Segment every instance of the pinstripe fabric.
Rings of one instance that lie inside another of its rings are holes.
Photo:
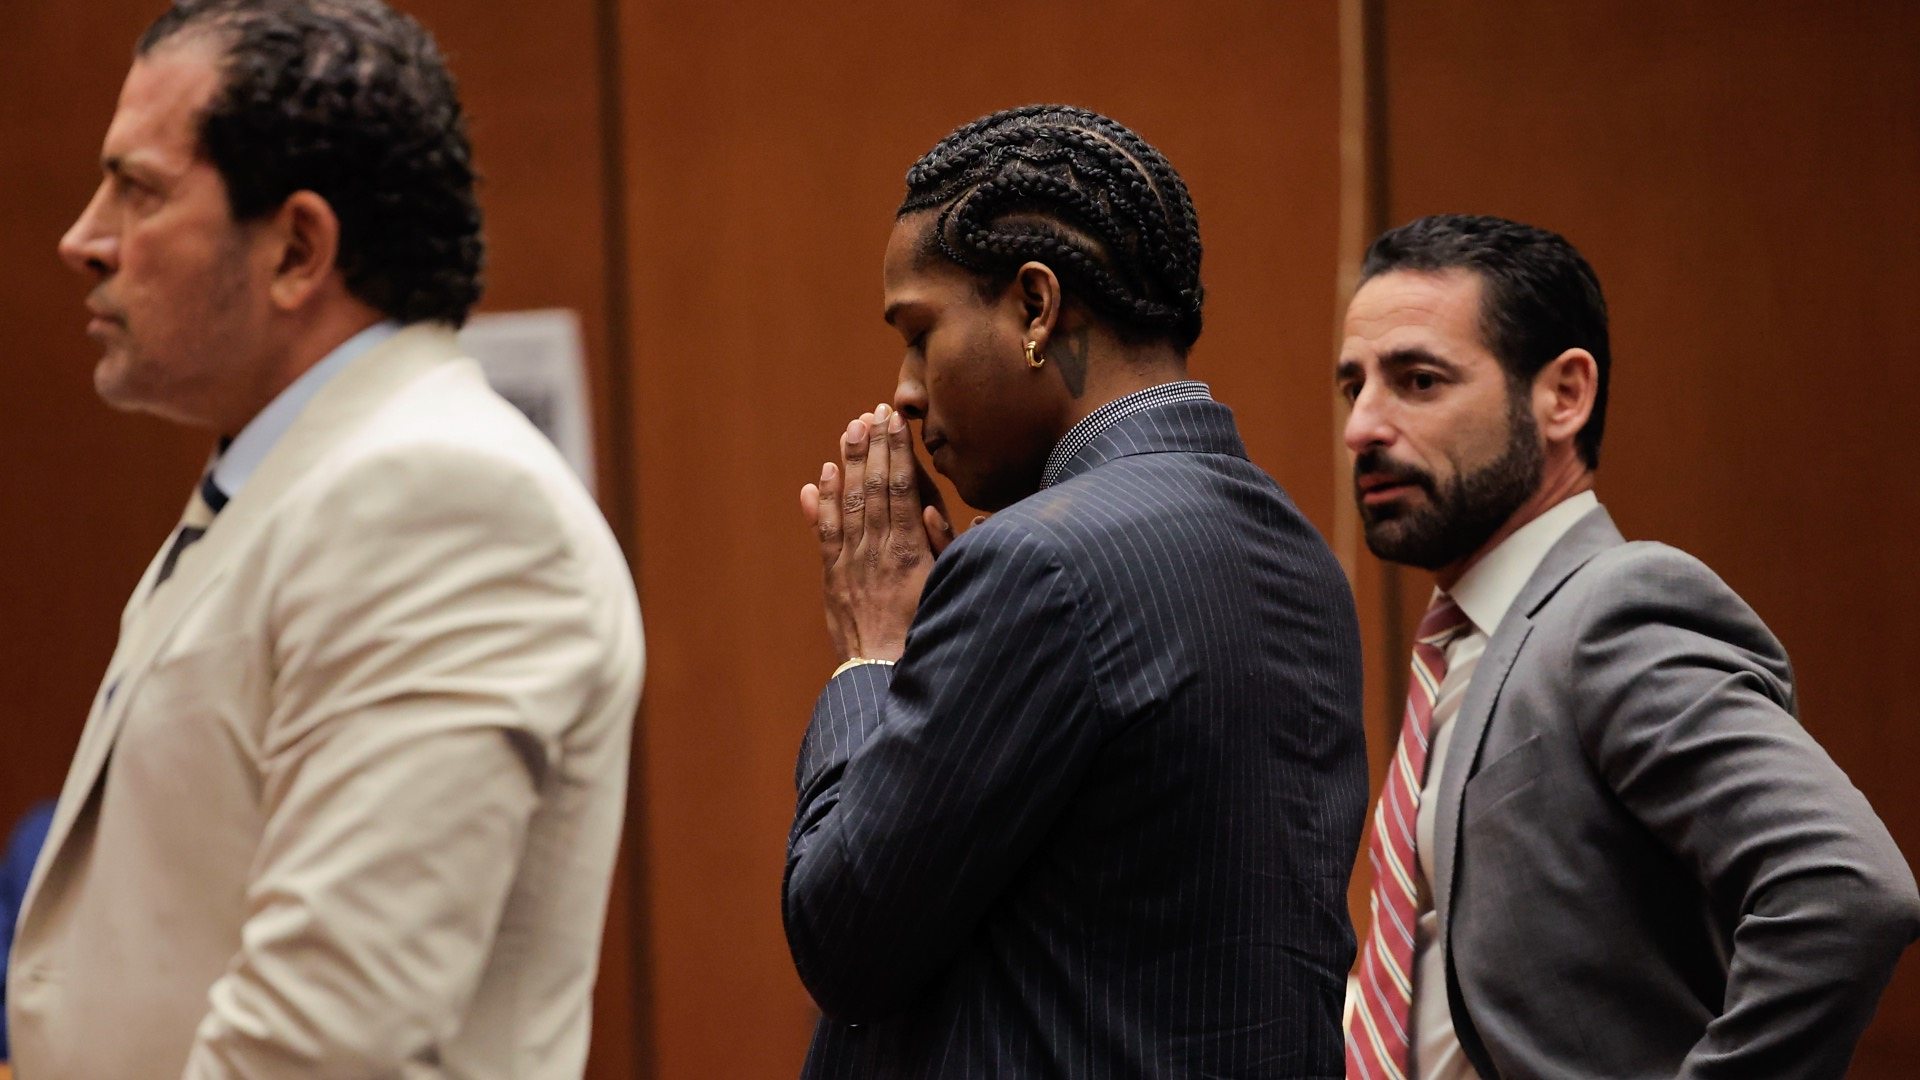
[[[1122,420],[1140,412],[1184,400],[1212,400],[1207,384],[1193,380],[1182,380],[1148,387],[1103,404],[1076,423],[1050,452],[1044,467],[1040,486],[1044,489],[1058,482],[1070,462],[1101,434]]]
[[[966,532],[937,562],[899,665],[851,668],[827,684],[802,745],[782,907],[797,969],[824,1012],[804,1073],[812,1078],[1032,1077],[1329,1077],[1341,1075],[1340,999],[1354,949],[1344,893],[1363,823],[1366,795],[1357,628],[1347,582],[1322,541],[1267,475],[1247,461],[1226,407],[1184,400],[1121,419],[1068,463],[1059,482]]]
[[[1415,824],[1427,765],[1434,707],[1447,671],[1446,645],[1470,626],[1464,612],[1445,594],[1438,595],[1417,628],[1407,700],[1400,740],[1377,807],[1369,853],[1374,879],[1370,903],[1372,923],[1358,966],[1359,991],[1347,1027],[1347,1073],[1358,1080],[1404,1080],[1411,1072],[1411,1022],[1416,921],[1423,906],[1420,868],[1416,856]]]

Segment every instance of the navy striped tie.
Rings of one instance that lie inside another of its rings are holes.
[[[203,476],[176,532],[155,579],[154,589],[165,583],[174,573],[180,558],[187,548],[204,537],[214,518],[226,505],[229,497],[216,485],[210,468]]]

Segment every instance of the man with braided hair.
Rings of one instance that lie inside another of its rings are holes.
[[[823,557],[827,624],[844,663],[821,692],[801,750],[782,908],[797,970],[824,1012],[806,1066],[807,1077],[1333,1077],[1341,1072],[1339,1004],[1354,945],[1344,895],[1361,828],[1366,788],[1357,625],[1347,582],[1321,539],[1269,477],[1248,461],[1230,412],[1186,376],[1186,357],[1201,329],[1200,239],[1187,187],[1160,153],[1118,122],[1080,109],[1037,105],[996,114],[956,130],[913,167],[884,262],[885,317],[907,343],[893,399],[848,424],[838,454],[800,494]],[[971,505],[998,512],[954,540],[939,506],[922,501],[910,420],[932,460]]]
[[[177,0],[141,38],[101,150],[102,182],[59,248],[90,284],[95,387],[109,403],[203,429],[219,446],[182,519],[135,587],[21,911],[5,1002],[20,1075],[29,1080],[427,1078],[566,1080],[583,1072],[600,936],[620,827],[643,644],[633,589],[619,546],[563,459],[458,350],[454,331],[480,294],[481,221],[461,107],[438,48],[420,25],[376,0]]]

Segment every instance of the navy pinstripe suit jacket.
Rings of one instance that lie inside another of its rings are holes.
[[[1349,586],[1323,541],[1272,480],[1249,461],[1225,406],[1199,400],[1165,405],[1120,421],[1069,462],[1060,481],[965,533],[935,564],[899,665],[857,667],[834,678],[820,696],[801,752],[784,890],[786,932],[799,973],[824,1012],[804,1072],[818,1078],[1023,1077],[1333,1077],[1343,1072],[1340,1009],[1354,944],[1345,895],[1367,802],[1358,632]]]

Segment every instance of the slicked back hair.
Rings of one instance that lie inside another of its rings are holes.
[[[899,216],[938,209],[930,245],[939,255],[981,276],[984,288],[1003,287],[1026,261],[1044,262],[1060,278],[1064,292],[1129,341],[1167,340],[1184,356],[1202,328],[1201,244],[1195,211],[1185,183],[1164,156],[1127,127],[1098,113],[1065,105],[1034,105],[998,112],[960,127],[911,167]]]
[[[1483,283],[1481,331],[1489,350],[1498,358],[1516,392],[1530,386],[1538,372],[1569,348],[1583,348],[1594,357],[1597,370],[1596,397],[1588,420],[1575,439],[1576,448],[1589,468],[1597,468],[1604,429],[1611,365],[1607,310],[1601,286],[1591,266],[1569,242],[1555,232],[1497,217],[1442,213],[1418,219],[1381,234],[1368,249],[1360,275],[1361,283],[1391,271],[1441,272],[1459,269],[1475,272]]]
[[[434,40],[417,22],[376,0],[177,0],[141,36],[135,53],[142,58],[168,41],[204,40],[219,51],[223,79],[200,121],[200,149],[222,175],[234,220],[251,221],[276,212],[296,191],[309,190],[325,199],[341,223],[337,262],[349,293],[395,320],[463,323],[481,293],[484,250],[470,147],[454,83]]]

